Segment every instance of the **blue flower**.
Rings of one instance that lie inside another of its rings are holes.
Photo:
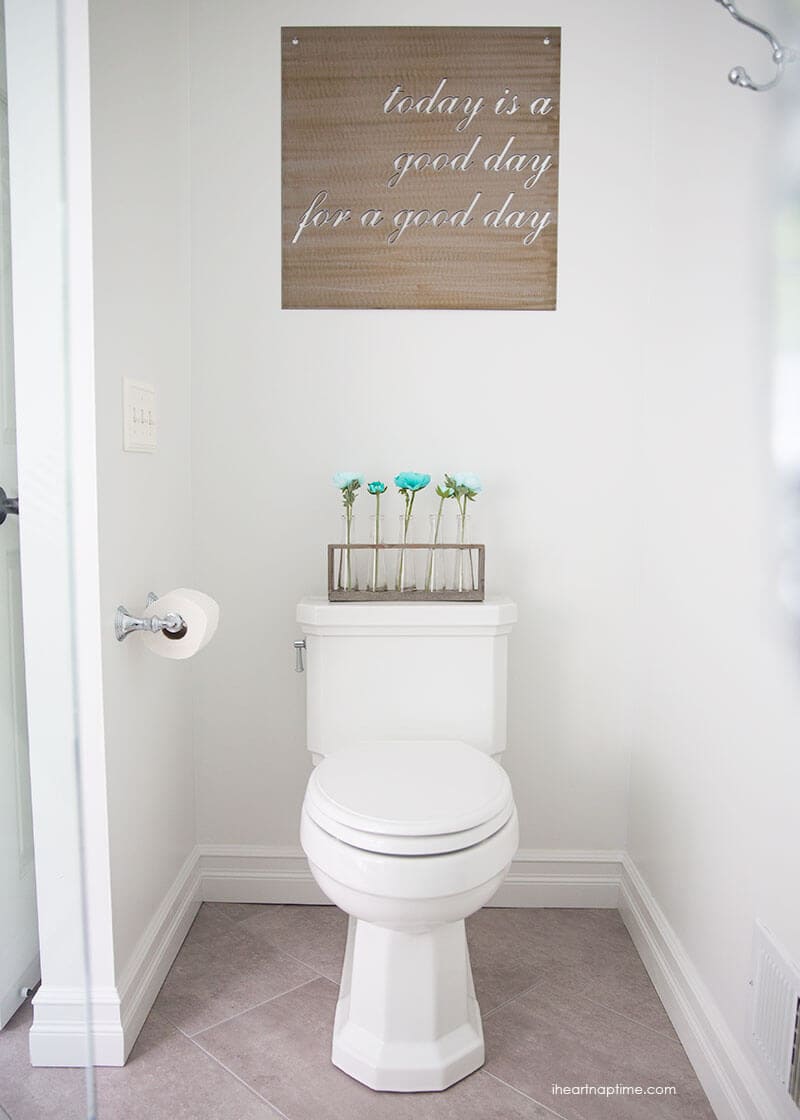
[[[349,524],[352,517],[352,512],[354,503],[357,493],[363,482],[363,475],[352,472],[337,472],[332,479],[334,485],[341,491],[342,495],[343,503],[346,509]]]
[[[359,488],[364,480],[364,476],[353,472],[337,472],[332,479],[333,483],[338,489],[343,490],[352,487]]]
[[[431,482],[431,475],[412,472],[402,472],[395,476],[394,482],[402,493],[410,492],[414,493],[423,489]]]
[[[386,491],[387,487],[386,484],[381,481],[373,481],[368,484],[367,488],[369,493],[373,495],[379,495]]]
[[[468,494],[475,495],[481,492],[483,488],[482,483],[478,475],[473,473],[459,473],[452,476],[455,487],[463,493]]]

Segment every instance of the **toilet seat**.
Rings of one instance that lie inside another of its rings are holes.
[[[324,759],[311,774],[303,808],[314,823],[335,838],[362,851],[396,855],[428,855],[465,850],[498,832],[509,820],[515,808],[508,775],[491,757],[461,741],[393,741],[362,744]]]

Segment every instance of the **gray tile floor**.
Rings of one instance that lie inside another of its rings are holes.
[[[124,1069],[97,1070],[99,1120],[266,1120],[277,1115],[292,1120],[484,1120],[713,1120],[713,1114],[616,910],[484,909],[467,922],[476,987],[484,1016],[487,1056],[485,1067],[442,1094],[376,1094],[335,1069],[329,1061],[330,1037],[345,935],[346,917],[333,907],[203,905]],[[15,1120],[80,1120],[86,1115],[81,1071],[30,1068],[27,1058],[27,1033],[32,1011],[25,1005],[0,1036],[0,1115]],[[555,1094],[552,1086],[584,1086],[675,1087],[675,1095],[580,1096]]]

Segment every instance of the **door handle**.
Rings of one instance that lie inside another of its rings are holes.
[[[19,515],[19,505],[18,498],[9,498],[4,489],[0,486],[0,526],[4,523],[9,514]]]

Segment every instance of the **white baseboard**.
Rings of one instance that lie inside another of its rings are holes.
[[[116,988],[94,988],[91,1002],[93,1057],[95,1065],[112,1066],[123,1065],[202,901],[311,904],[329,903],[313,879],[301,848],[236,845],[200,845],[191,852],[126,964]],[[490,904],[498,906],[616,907],[622,855],[617,852],[593,852],[520,850],[503,885]],[[30,1034],[31,1062],[38,1066],[78,1066],[86,1063],[85,1006],[82,989],[41,988],[34,999],[34,1022]]]
[[[617,908],[622,854],[616,851],[589,851],[520,849],[511,865],[511,869],[489,905],[503,907]]]
[[[613,851],[557,851],[521,849],[491,906],[618,908],[719,1120],[785,1120],[792,1115],[767,1091],[759,1078],[754,1059],[743,1051],[629,855]],[[300,848],[205,844],[193,849],[138,944],[115,989],[95,989],[92,994],[94,1062],[98,1065],[122,1066],[202,901],[315,904],[328,901],[316,885]],[[31,1064],[45,1066],[78,1066],[86,1063],[84,995],[80,989],[41,988],[34,998],[35,1017],[30,1034]]]
[[[196,916],[202,901],[200,873],[200,851],[196,846],[186,859],[173,884],[139,940],[132,956],[119,979],[119,988],[124,1049],[123,1061],[115,1064],[123,1064],[135,1041],[172,964]]]
[[[623,854],[619,909],[636,947],[715,1112],[718,1120],[781,1120],[790,1115],[768,1096],[757,1074],[754,1060],[745,1053],[729,1029],[718,1007],[635,865],[628,855]]]
[[[201,904],[199,852],[196,847],[188,856],[161,904],[140,938],[116,988],[92,988],[91,1008],[93,1062],[100,1066],[123,1066],[148,1013]],[[33,999],[34,1019],[29,1036],[31,1061],[34,1066],[81,1066],[87,1063],[86,1016],[85,996],[82,989],[59,989],[44,985]]]
[[[81,1067],[86,1065],[89,1059],[86,1028],[86,998],[83,988],[61,988],[43,985],[33,998],[34,1020],[29,1032],[30,1061],[33,1066]],[[124,1043],[121,1023],[119,997],[116,989],[95,987],[92,991],[91,1008],[93,1060],[96,1065],[121,1065],[124,1061]]]
[[[285,904],[329,904],[328,900],[313,879],[304,854],[299,847],[279,847],[248,845],[221,845],[201,844],[200,849],[200,870],[202,897],[204,901]]]
[[[621,868],[621,852],[542,851],[521,849],[512,864],[509,874],[489,905],[515,907],[617,907]],[[329,902],[314,881],[300,847],[282,847],[200,844],[202,898],[206,901],[265,903],[324,904]]]

